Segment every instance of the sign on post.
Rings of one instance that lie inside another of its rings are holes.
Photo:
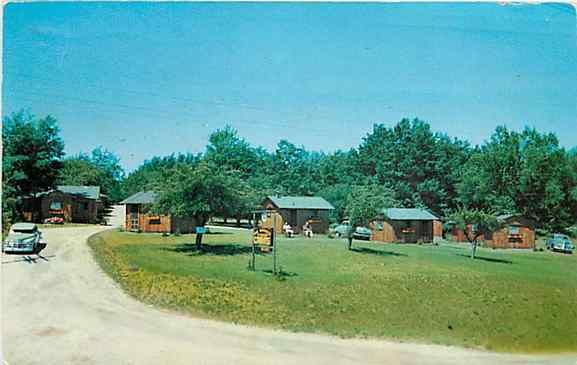
[[[199,226],[195,228],[196,235],[197,234],[205,234],[206,232],[206,227],[203,226]]]
[[[272,246],[273,242],[273,230],[270,228],[257,228],[253,230],[253,245],[264,246],[264,251],[268,251],[270,246]]]

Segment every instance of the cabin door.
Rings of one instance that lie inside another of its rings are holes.
[[[131,205],[130,212],[130,221],[131,225],[130,229],[133,230],[137,230],[139,229],[138,214],[138,205]]]

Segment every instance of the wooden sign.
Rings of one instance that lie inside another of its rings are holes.
[[[253,244],[258,245],[271,246],[273,242],[273,232],[271,228],[258,228],[253,230]]]

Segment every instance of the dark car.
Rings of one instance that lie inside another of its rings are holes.
[[[348,221],[344,221],[343,223],[339,224],[335,224],[330,227],[329,235],[333,237],[347,237],[351,227]],[[356,227],[355,231],[353,234],[353,238],[363,240],[370,240],[372,233],[370,229],[365,227]]]
[[[38,229],[37,225],[32,223],[14,223],[12,226],[8,235],[3,243],[3,251],[6,253],[22,253],[20,254],[38,253],[46,245],[42,239],[42,234]]]
[[[568,253],[572,253],[575,247],[572,243],[570,238],[565,234],[555,233],[550,236],[546,243],[546,247],[548,250]]]

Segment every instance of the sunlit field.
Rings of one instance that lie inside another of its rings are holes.
[[[247,231],[222,230],[204,236],[205,249],[199,253],[194,249],[194,235],[168,236],[122,232],[111,230],[92,236],[89,241],[98,262],[130,295],[144,302],[206,318],[295,331],[326,333],[344,337],[366,337],[464,346],[499,351],[522,352],[577,351],[577,256],[543,252],[479,249],[478,259],[471,260],[467,246],[451,245],[405,245],[355,241],[351,252],[345,249],[345,241],[326,237],[279,239],[277,252],[282,272],[280,278],[272,275],[272,254],[257,255],[255,272],[247,270],[251,250]]]

